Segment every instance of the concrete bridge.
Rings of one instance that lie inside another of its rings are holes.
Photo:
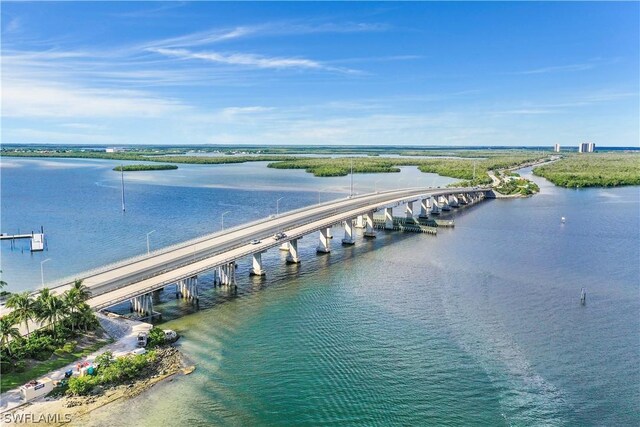
[[[364,228],[364,238],[375,238],[374,212],[384,211],[385,221],[389,229],[394,229],[392,208],[404,205],[407,218],[420,217],[424,218],[464,205],[476,203],[484,199],[491,190],[483,188],[449,188],[443,189],[413,188],[372,193],[332,201],[284,213],[192,240],[89,272],[78,274],[92,293],[87,303],[97,311],[130,300],[132,309],[143,315],[149,315],[153,312],[152,293],[170,285],[175,286],[176,296],[198,301],[198,276],[203,273],[213,271],[215,284],[235,286],[235,264],[238,259],[251,256],[254,264],[250,274],[264,275],[261,255],[269,249],[277,247],[288,252],[287,263],[300,263],[297,247],[298,238],[319,231],[318,253],[328,253],[331,249],[330,228],[337,224],[344,224],[345,231],[342,244],[351,245],[356,243],[353,227]],[[60,294],[70,287],[72,280],[49,287],[54,294]],[[286,233],[285,237],[277,239],[276,233]]]

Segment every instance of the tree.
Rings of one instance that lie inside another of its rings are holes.
[[[35,304],[30,295],[29,292],[21,292],[23,293],[14,294],[10,296],[6,303],[7,307],[12,309],[16,319],[19,322],[24,322],[28,336],[30,332],[28,326],[28,322],[36,316]]]
[[[42,301],[40,307],[39,320],[47,322],[51,327],[52,331],[54,331],[54,336],[56,336],[55,324],[61,320],[64,316],[66,308],[63,299],[55,295],[50,295],[46,300]]]
[[[63,297],[62,297],[65,304],[71,313],[70,320],[72,331],[75,330],[76,323],[82,321],[82,316],[76,316],[76,313],[80,311],[82,305],[85,305],[85,301],[90,297],[90,292],[86,286],[84,285],[82,280],[75,280],[75,281],[71,288],[64,292]]]
[[[0,279],[0,289],[1,289],[7,286],[7,282],[3,280]],[[0,270],[0,274],[2,274],[2,270]]]
[[[37,318],[41,318],[42,313],[44,309],[44,304],[45,306],[46,302],[52,295],[49,289],[50,288],[44,288],[42,289],[41,289],[35,301],[35,305],[36,315]]]
[[[90,328],[97,326],[98,321],[92,308],[86,303],[82,303],[78,308],[76,313],[73,315],[76,317],[78,326],[82,326],[85,332]]]
[[[81,279],[76,279],[70,290],[77,294],[78,299],[83,302],[87,301],[90,297],[91,296],[91,292],[88,287],[83,284],[83,280]]]
[[[18,329],[14,327],[16,321],[15,317],[11,315],[8,315],[0,318],[0,342],[3,347],[6,346],[10,356],[11,352],[9,344],[10,339],[20,339],[21,337],[20,333]]]

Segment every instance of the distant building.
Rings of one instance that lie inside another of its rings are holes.
[[[106,153],[110,153],[123,152],[124,150],[123,148],[113,147],[107,147],[105,151]]]
[[[560,152],[560,144],[555,144],[554,147],[554,152]]]
[[[578,151],[579,153],[583,153],[594,152],[595,150],[595,143],[581,143],[578,147]]]
[[[594,152],[596,148],[596,144],[592,142],[583,142],[582,144],[578,145],[578,153],[592,153]]]

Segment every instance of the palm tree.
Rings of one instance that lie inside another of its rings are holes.
[[[10,296],[6,303],[6,307],[13,309],[14,316],[18,322],[24,322],[28,336],[30,332],[28,326],[28,322],[36,316],[35,304],[30,295],[29,292],[21,292],[23,293],[14,294]]]
[[[49,288],[42,288],[39,292],[38,296],[37,296],[35,301],[36,307],[36,311],[38,315],[37,317],[41,317],[39,315],[42,312],[43,307],[48,299],[50,298],[52,294],[51,293]]]
[[[70,311],[70,319],[72,331],[75,330],[76,320],[79,317],[74,315],[79,311],[81,307],[90,296],[90,292],[86,286],[82,284],[83,280],[76,280],[69,290],[64,292],[62,297],[66,306]]]
[[[79,327],[81,324],[87,333],[88,328],[95,325],[97,321],[95,314],[92,309],[88,304],[84,303],[78,307],[78,310],[75,315],[77,318]]]
[[[9,355],[11,355],[11,350],[9,346],[10,339],[20,339],[21,337],[20,333],[18,329],[14,327],[16,321],[15,317],[11,315],[8,315],[0,318],[0,342],[3,347],[6,346],[8,351]]]
[[[69,317],[71,326],[73,332],[75,328],[75,316],[74,315],[81,304],[84,304],[80,299],[77,289],[71,288],[62,294],[62,299],[65,305],[70,311],[70,315]]]
[[[55,335],[55,324],[60,321],[62,317],[64,317],[66,307],[63,300],[59,297],[55,295],[50,295],[46,300],[42,301],[40,307],[39,320],[47,322],[51,327],[52,331],[54,331],[54,337]]]
[[[76,292],[78,296],[79,300],[83,302],[89,299],[91,295],[91,292],[88,287],[83,284],[83,280],[81,279],[75,279],[74,283],[70,289]]]

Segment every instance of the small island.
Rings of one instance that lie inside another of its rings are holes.
[[[140,164],[133,164],[135,165],[118,166],[112,169],[119,172],[122,171],[128,172],[137,171],[145,171],[168,170],[173,170],[178,169],[178,165],[162,164],[158,165]]]

